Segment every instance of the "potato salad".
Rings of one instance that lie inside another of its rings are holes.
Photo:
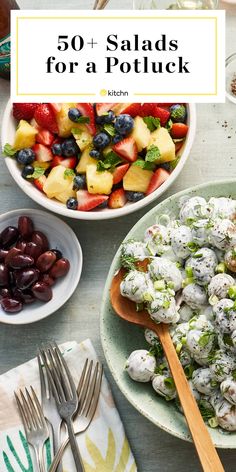
[[[204,419],[212,427],[218,427],[228,431],[236,431],[236,200],[224,197],[217,198],[213,197],[206,201],[202,196],[193,196],[180,201],[178,219],[173,219],[166,215],[161,215],[156,223],[147,229],[142,241],[129,240],[123,243],[121,251],[121,265],[127,272],[120,286],[121,294],[134,302],[137,310],[146,309],[153,320],[157,323],[169,323],[171,336],[191,389]],[[151,382],[154,390],[167,401],[173,400],[181,411],[180,405],[171,373],[158,337],[153,331],[145,329],[146,346],[132,352],[127,360],[125,368],[132,380],[140,382]],[[147,268],[139,262],[146,260]]]

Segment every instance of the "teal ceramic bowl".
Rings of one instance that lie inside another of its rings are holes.
[[[118,386],[130,403],[142,414],[159,427],[171,434],[184,440],[191,441],[191,439],[184,417],[176,408],[172,402],[168,403],[156,394],[150,384],[143,384],[132,381],[124,370],[124,365],[127,358],[132,351],[136,349],[146,348],[147,344],[145,340],[142,329],[120,319],[114,312],[110,303],[109,290],[112,278],[115,272],[119,267],[119,262],[120,248],[115,256],[108,275],[104,291],[101,308],[101,338],[106,359],[111,372]],[[223,196],[227,197],[231,196],[236,198],[236,182],[232,180],[215,182],[205,184],[183,191],[172,196],[159,204],[145,215],[131,230],[128,234],[125,239],[142,239],[146,228],[150,226],[156,222],[156,217],[162,214],[167,214],[170,216],[176,217],[178,210],[178,204],[180,197],[188,195],[189,196],[199,195],[208,199],[212,196],[217,197]],[[214,444],[220,448],[236,448],[236,433],[231,433],[223,432],[218,429],[213,429],[209,428]]]

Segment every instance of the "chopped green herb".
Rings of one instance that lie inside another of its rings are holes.
[[[226,266],[224,262],[220,262],[217,266],[215,270],[216,273],[225,273],[227,269],[226,270]]]
[[[168,131],[168,133],[171,129],[173,125],[173,123],[171,119],[170,118],[167,122],[166,127]]]
[[[193,270],[191,266],[187,266],[185,269],[185,270],[187,277],[188,277],[192,278],[193,276]]]
[[[196,252],[199,248],[199,246],[194,242],[189,242],[187,245],[187,246],[191,252]]]
[[[164,280],[158,280],[154,282],[154,289],[160,291],[165,290],[166,288],[166,284]]]
[[[69,168],[65,170],[64,173],[64,179],[67,179],[69,177],[74,177],[75,175],[75,173],[73,169],[69,169]]]
[[[170,306],[170,302],[171,301],[168,300],[164,301],[162,306],[164,309],[168,309]]]
[[[191,284],[194,283],[194,278],[192,277],[189,277],[185,278],[182,282],[182,288],[185,288],[186,286]]]
[[[104,131],[108,132],[106,133],[113,137],[114,135],[115,137],[116,132],[114,126],[111,124],[104,124]]]
[[[234,380],[236,380],[236,370],[233,370],[231,374]]]
[[[210,403],[203,399],[201,399],[198,403],[199,408],[202,416],[205,421],[209,420],[209,419],[214,417],[215,414],[214,409],[210,404]]]
[[[187,379],[191,379],[192,377],[192,375],[195,369],[193,365],[194,364],[189,364],[185,366],[184,369],[185,374],[187,378]]]
[[[10,157],[14,157],[17,151],[8,143],[6,144],[5,145],[3,151],[3,155],[6,156]]]
[[[102,172],[106,170],[113,172],[116,166],[122,162],[121,158],[115,153],[116,152],[110,151],[105,157],[103,161],[101,160],[98,161],[97,167],[97,171]]]
[[[214,337],[214,333],[212,332],[207,331],[201,335],[198,341],[198,343],[201,347],[205,347],[209,342],[212,337]]]
[[[136,311],[139,312],[144,310],[144,304],[142,303],[136,303]]]
[[[213,417],[209,419],[208,422],[208,423],[211,428],[215,428],[218,427],[219,423],[218,422],[217,417]]]
[[[148,162],[150,162],[154,163],[158,162],[158,161],[161,156],[161,155],[160,151],[158,147],[154,145],[151,145],[146,154],[145,160]]]
[[[175,387],[174,381],[172,377],[168,377],[164,379],[164,383],[167,388],[174,389]]]
[[[180,160],[180,156],[178,157],[174,160],[170,162],[169,163],[169,170],[171,171],[175,169],[178,164]]]
[[[81,124],[86,124],[90,123],[90,118],[85,116],[81,116],[77,118],[75,122]]]
[[[150,131],[152,132],[159,128],[160,126],[160,119],[152,116],[147,116],[143,118],[143,120],[147,126]]]
[[[73,135],[78,135],[78,136],[82,134],[82,130],[78,128],[73,128],[72,127],[71,132]]]
[[[227,292],[229,296],[232,300],[236,300],[236,285],[231,286],[228,290],[228,292]]]
[[[134,165],[140,167],[145,170],[149,170],[153,171],[155,168],[155,164],[150,162],[147,162],[141,159],[137,159],[133,164]]]
[[[201,253],[196,253],[192,255],[192,257],[197,259],[198,258],[199,258],[203,257],[203,254]]]
[[[135,258],[131,256],[122,255],[121,258],[121,266],[129,270],[133,270],[136,269],[136,262],[137,262]]]
[[[33,179],[35,180],[42,176],[45,173],[46,169],[42,167],[35,167],[34,170],[33,174],[27,176],[27,179]]]
[[[156,358],[161,358],[163,355],[163,349],[161,343],[157,340],[155,340],[153,344],[149,350],[149,352],[153,354]]]

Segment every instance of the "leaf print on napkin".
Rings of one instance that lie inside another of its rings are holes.
[[[30,453],[29,447],[25,437],[21,431],[19,431],[20,440],[21,440],[25,453],[27,462],[27,466],[25,467],[22,463],[21,459],[19,457],[11,440],[9,436],[7,436],[7,443],[9,447],[9,448],[12,453],[22,472],[33,472],[33,466],[31,458]],[[3,450],[3,456],[6,467],[8,472],[14,472],[14,470],[12,466],[11,465],[8,455]]]
[[[113,433],[109,428],[108,437],[108,444],[107,451],[105,459],[103,457],[99,449],[98,448],[89,437],[90,436],[86,435],[86,445],[92,459],[94,463],[95,467],[92,466],[84,461],[85,472],[125,472],[130,457],[131,451],[128,442],[126,438],[124,440],[122,449],[118,464],[115,468],[116,445]],[[135,463],[133,463],[129,472],[136,472],[137,470]]]

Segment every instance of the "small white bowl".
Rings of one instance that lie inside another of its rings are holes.
[[[5,160],[10,173],[20,188],[32,199],[40,205],[51,211],[64,216],[76,219],[89,220],[99,220],[110,219],[128,214],[138,210],[144,207],[160,197],[171,185],[177,178],[184,166],[189,156],[194,139],[196,130],[196,108],[194,104],[188,104],[187,107],[189,131],[182,149],[181,159],[178,164],[169,177],[157,190],[135,203],[128,203],[123,207],[119,209],[109,209],[85,211],[75,211],[67,209],[66,205],[48,197],[37,189],[31,182],[22,178],[20,170],[15,160],[8,157]],[[12,143],[14,139],[16,124],[11,112],[12,108],[11,102],[9,101],[6,107],[3,118],[2,125],[1,141],[3,146],[7,143]]]
[[[17,226],[19,216],[24,215],[32,218],[36,230],[42,231],[47,236],[51,248],[57,248],[63,253],[63,257],[67,258],[70,262],[70,270],[66,276],[58,279],[52,288],[53,292],[53,299],[46,303],[38,301],[32,304],[24,306],[21,312],[13,314],[8,314],[4,312],[0,305],[0,322],[8,324],[14,324],[19,325],[32,323],[40,320],[50,315],[60,308],[72,295],[75,290],[80,279],[82,269],[83,259],[81,247],[79,242],[73,230],[65,223],[55,216],[44,211],[33,209],[19,209],[5,213],[0,216],[0,232],[6,227],[10,225]]]

